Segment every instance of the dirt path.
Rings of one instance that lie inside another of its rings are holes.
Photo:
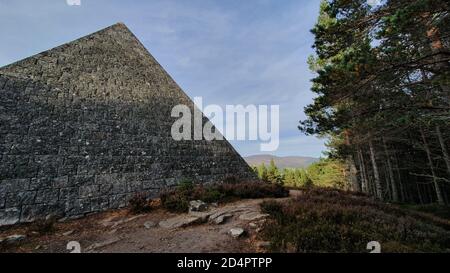
[[[15,234],[26,235],[26,238],[21,241],[3,248],[0,252],[70,252],[67,248],[67,244],[72,241],[78,242],[81,247],[81,252],[119,252],[196,253],[257,252],[254,239],[266,215],[261,214],[259,204],[264,200],[258,199],[256,200],[245,200],[218,207],[209,208],[208,212],[185,214],[181,215],[169,213],[163,210],[157,210],[147,214],[139,215],[130,215],[127,210],[122,210],[97,214],[81,219],[56,224],[54,231],[47,235],[42,235],[37,232],[33,231],[33,226],[26,226],[0,231],[0,239]],[[230,229],[241,228],[246,232],[242,236],[234,237],[230,234]]]

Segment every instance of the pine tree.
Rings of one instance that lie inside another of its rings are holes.
[[[445,203],[449,199],[450,189],[445,182],[450,182],[450,166],[447,148],[450,143],[450,90],[450,55],[449,42],[450,32],[449,3],[443,0],[388,0],[376,8],[361,0],[353,1],[332,0],[322,1],[318,22],[312,31],[315,36],[314,47],[317,53],[308,60],[311,70],[318,74],[313,80],[313,90],[317,95],[313,103],[304,109],[308,117],[298,126],[304,133],[330,137],[329,157],[344,161],[348,166],[345,171],[352,179],[353,189],[361,190],[383,200]]]
[[[271,159],[269,167],[267,173],[267,180],[272,183],[281,184],[282,182],[282,177],[280,172],[273,159]]]

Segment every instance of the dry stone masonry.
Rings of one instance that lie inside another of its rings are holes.
[[[248,166],[227,141],[174,141],[170,134],[174,120],[171,116],[172,107],[179,104],[188,105],[193,112],[194,104],[123,23],[117,24],[91,35],[4,67],[0,69],[0,225],[7,225],[30,221],[50,215],[61,217],[76,217],[95,212],[123,207],[134,194],[144,192],[154,197],[161,189],[174,186],[182,179],[190,179],[199,183],[217,182],[230,175],[242,178],[252,178],[253,174]]]

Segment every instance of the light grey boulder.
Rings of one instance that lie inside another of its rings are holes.
[[[222,215],[214,219],[212,222],[218,225],[223,224],[230,218],[234,216],[231,214],[225,214],[223,215]]]
[[[147,221],[144,223],[144,227],[147,229],[155,228],[157,225],[158,224],[152,221]]]
[[[193,200],[195,201],[190,201],[189,206],[189,211],[196,212],[202,212],[207,210],[208,209],[208,205],[204,202],[200,200]]]
[[[4,239],[4,242],[8,244],[15,244],[26,239],[26,237],[27,236],[23,235],[15,234],[17,235],[12,235],[5,238],[7,239]]]
[[[182,215],[180,216],[174,217],[160,222],[159,225],[160,227],[168,229],[172,229],[185,227],[198,223],[202,222],[202,218],[197,216],[186,215]]]
[[[199,217],[199,222],[203,223],[207,222],[210,217],[212,213],[210,212],[203,212],[191,211],[190,210],[189,215],[195,217]]]
[[[250,221],[254,221],[264,219],[270,216],[267,214],[262,214],[258,212],[249,212],[241,215],[239,217],[240,220]]]
[[[16,208],[10,208],[6,209],[0,209],[0,226],[13,225],[18,223],[20,219],[20,210]]]
[[[230,230],[230,235],[234,238],[238,238],[242,236],[245,232],[246,231],[242,228],[233,228],[231,229]]]

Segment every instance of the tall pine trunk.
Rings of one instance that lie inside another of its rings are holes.
[[[383,201],[383,194],[382,189],[379,172],[378,166],[376,160],[375,152],[372,140],[369,141],[369,145],[370,151],[372,164],[374,176],[375,184],[376,196],[379,200]]]
[[[350,179],[352,186],[352,190],[357,192],[361,192],[361,187],[358,181],[357,176],[357,170],[355,165],[355,161],[353,156],[349,156],[348,161],[349,167],[349,171]]]
[[[436,131],[439,141],[441,149],[443,154],[444,160],[446,164],[448,174],[450,179],[450,158],[446,148],[444,140],[439,126],[436,126]]]
[[[361,149],[359,147],[358,152],[358,156],[360,164],[360,174],[361,178],[362,192],[367,193],[369,193],[369,181],[368,183],[366,168],[364,159],[363,154]]]
[[[432,155],[427,141],[424,133],[422,129],[420,130],[424,146],[425,152],[426,152],[429,165],[431,172],[435,190],[438,203],[441,205],[445,204],[443,196],[436,175],[432,158]]]
[[[397,157],[397,154],[394,154],[394,162],[395,168],[394,168],[396,171],[397,181],[400,188],[400,200],[403,202],[408,200],[408,195],[406,191],[406,189],[402,182],[402,176],[400,170],[400,168]]]
[[[419,200],[420,204],[424,204],[423,198],[421,192],[420,186],[417,182],[416,180],[416,186]]]
[[[385,154],[387,160],[386,160],[389,177],[390,184],[392,191],[392,200],[395,202],[399,202],[398,191],[396,184],[392,167],[392,165],[389,153],[386,142],[384,138],[382,138]]]

